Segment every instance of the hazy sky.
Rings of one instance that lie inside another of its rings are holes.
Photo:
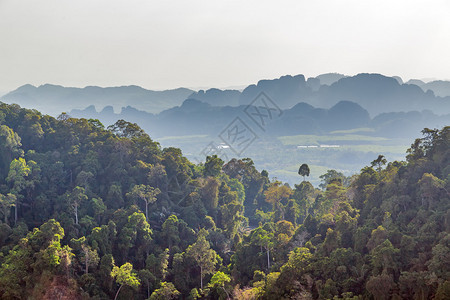
[[[83,87],[87,85],[113,86],[135,84],[151,89],[164,89],[178,87],[221,87],[250,84],[264,78],[274,78],[287,74],[304,74],[307,78],[328,72],[337,72],[351,75],[362,72],[380,73],[400,76],[404,79],[415,78],[429,78],[450,79],[450,1],[381,0],[375,1],[351,0],[234,1],[192,0],[170,1],[140,0],[0,0],[0,92],[5,92],[27,83],[38,85],[46,83]]]

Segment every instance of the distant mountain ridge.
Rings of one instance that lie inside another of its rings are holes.
[[[37,109],[49,114],[58,115],[64,111],[69,111],[72,109],[82,109],[94,103],[100,107],[111,106],[118,111],[123,107],[130,105],[139,109],[151,112],[159,112],[170,107],[179,105],[195,91],[183,88],[161,91],[157,91],[147,90],[141,87],[137,86],[105,87],[89,86],[83,88],[63,87],[63,86],[47,84],[37,87],[27,84],[1,97],[4,102],[16,103],[24,107]]]
[[[278,136],[309,134],[324,134],[338,130],[346,130],[358,128],[370,128],[373,135],[386,136],[402,136],[407,137],[415,135],[425,127],[439,128],[446,124],[450,124],[450,114],[438,116],[429,111],[422,111],[387,113],[383,113],[371,118],[366,110],[358,104],[350,101],[340,101],[329,109],[318,108],[303,102],[297,104],[289,109],[283,110],[281,116],[269,121],[265,129],[267,135]],[[174,107],[157,114],[153,114],[138,110],[130,106],[123,108],[119,114],[115,113],[111,107],[106,107],[98,113],[93,105],[83,110],[71,110],[70,116],[98,119],[106,125],[114,124],[119,118],[138,124],[153,137],[193,135],[203,134],[218,135],[234,118],[239,117],[250,126],[257,128],[251,119],[247,118],[244,111],[247,106],[242,105],[235,107],[228,106],[222,107],[216,106],[194,99],[186,99],[181,106]]]
[[[328,73],[306,79],[304,75],[288,75],[275,79],[264,79],[248,86],[241,91],[229,89],[222,90],[214,88],[196,91],[184,88],[162,91],[154,91],[135,86],[112,87],[102,88],[98,87],[70,88],[48,84],[37,87],[30,85],[23,86],[3,96],[1,100],[7,103],[17,103],[24,107],[35,108],[50,114],[57,115],[63,111],[69,111],[73,109],[82,109],[94,104],[100,109],[111,105],[117,112],[123,107],[130,106],[140,110],[152,113],[158,113],[173,107],[181,105],[185,99],[195,99],[214,106],[230,106],[234,107],[250,104],[260,92],[265,92],[281,109],[289,109],[302,101],[318,108],[330,108],[341,101],[349,101],[357,103],[366,109],[372,117],[382,113],[430,110],[435,114],[441,115],[450,113],[450,82],[444,81],[436,81],[425,83],[419,80],[411,80],[406,83],[398,76],[390,77],[379,74],[371,74],[363,73],[353,76],[347,76],[336,73]]]
[[[406,83],[414,84],[418,85],[425,92],[429,90],[433,91],[434,94],[438,96],[443,97],[450,96],[450,81],[437,80],[435,81],[428,82],[426,83],[420,80],[411,80]]]
[[[321,89],[315,99],[319,105],[326,107],[332,105],[339,99],[343,99],[355,102],[361,105],[373,115],[381,113],[406,111],[415,110],[430,110],[437,114],[443,114],[450,113],[450,97],[443,98],[435,96],[433,92],[425,92],[415,85],[404,84],[400,84],[397,79],[377,74],[359,74],[355,76],[343,78],[330,86]]]
[[[304,75],[290,76],[284,76],[278,79],[269,81],[267,80],[261,81],[256,85],[252,85],[246,88],[242,93],[240,99],[240,104],[249,104],[257,94],[263,91],[283,108],[289,108],[299,102],[306,102],[316,107],[329,108],[342,100],[351,101],[357,103],[366,109],[373,116],[381,113],[407,111],[414,110],[430,110],[437,114],[446,114],[450,113],[450,97],[436,97],[432,91],[424,92],[421,88],[415,85],[405,84],[400,84],[398,79],[377,74],[360,74],[350,77],[343,77],[330,85],[320,85],[319,89],[315,92],[311,79],[305,80]]]

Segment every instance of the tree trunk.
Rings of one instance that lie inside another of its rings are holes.
[[[145,212],[146,220],[148,223],[148,202],[144,200],[145,202]]]
[[[121,285],[116,293],[114,300],[116,300],[119,293],[123,285]]]
[[[175,181],[177,185],[178,189],[181,189],[177,178],[177,175],[174,176],[175,180]]]
[[[203,277],[202,268],[200,265],[201,277],[201,289],[203,289]]]
[[[75,213],[75,217],[76,225],[78,225],[78,215],[77,208],[78,206],[76,202],[74,206]]]
[[[16,200],[15,208],[15,212],[14,225],[18,224],[17,223],[18,215],[18,204]]]
[[[228,292],[225,288],[226,287],[222,287],[222,288],[225,292],[227,296],[227,300],[230,299],[231,299]]]
[[[267,255],[268,269],[270,272],[270,259],[269,250],[267,247]]]

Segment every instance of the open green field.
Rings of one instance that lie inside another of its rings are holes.
[[[192,142],[193,140],[204,139],[208,137],[208,135],[187,135],[185,136],[169,136],[158,138],[158,141],[161,142],[167,143],[168,142],[175,142],[179,143],[188,142]]]
[[[411,146],[409,145],[382,145],[373,144],[369,145],[359,145],[343,146],[338,149],[347,150],[351,150],[355,151],[368,152],[385,153],[400,154],[402,155],[406,153],[406,150]]]
[[[286,136],[278,137],[282,144],[287,146],[290,145],[298,145],[296,146],[305,145],[313,145],[328,144],[332,143],[337,145],[347,142],[356,142],[361,143],[374,142],[378,142],[387,141],[387,138],[380,137],[376,137],[364,135],[348,134],[342,135],[304,135]]]
[[[375,129],[371,128],[355,128],[353,129],[345,130],[341,130],[331,131],[330,133],[331,135],[336,134],[349,134],[366,133],[370,133],[375,132]]]

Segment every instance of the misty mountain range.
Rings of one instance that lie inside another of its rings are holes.
[[[428,110],[420,112],[416,111],[408,112],[382,113],[372,119],[367,111],[356,103],[348,101],[341,101],[329,109],[316,108],[304,102],[300,103],[289,109],[283,110],[281,116],[271,120],[267,119],[266,134],[274,136],[309,134],[323,134],[338,130],[346,130],[358,128],[371,128],[373,135],[389,137],[408,137],[416,135],[425,127],[441,127],[450,123],[450,114],[439,116]],[[123,108],[119,114],[115,113],[111,106],[105,108],[98,113],[93,105],[83,110],[71,110],[70,115],[74,117],[80,117],[98,119],[105,124],[113,124],[116,120],[121,119],[136,123],[153,137],[192,135],[203,134],[219,134],[234,118],[239,117],[250,127],[257,128],[251,119],[244,113],[247,106],[225,107],[213,106],[195,99],[186,99],[181,106],[174,107],[157,114],[153,114],[138,110],[130,106]]]
[[[305,79],[304,75],[290,76],[285,76],[275,80],[260,80],[257,85],[251,85],[242,91],[239,100],[239,104],[249,104],[262,90],[283,108],[289,108],[300,102],[305,102],[316,107],[330,108],[337,103],[344,100],[357,103],[367,110],[370,115],[374,116],[380,113],[416,110],[420,111],[427,109],[437,114],[450,113],[450,97],[441,97],[435,96],[432,90],[425,92],[419,87],[412,84],[401,84],[398,79],[377,74],[359,74],[352,77],[343,77],[330,85],[320,84],[320,80],[316,78]],[[194,94],[191,98],[198,98]],[[200,100],[205,100],[199,97]]]
[[[439,80],[428,82],[426,83],[420,80],[410,80],[406,83],[409,84],[414,84],[420,87],[423,91],[427,91],[429,90],[433,91],[436,96],[445,97],[450,95],[450,81],[445,81]]]
[[[63,111],[69,111],[73,109],[83,109],[93,104],[100,110],[107,106],[112,106],[116,112],[123,107],[130,106],[138,110],[153,113],[159,113],[172,107],[179,106],[187,99],[196,99],[215,107],[222,106],[232,106],[249,105],[260,92],[265,92],[281,109],[289,109],[301,102],[307,103],[317,108],[329,109],[341,101],[348,101],[355,102],[368,111],[372,118],[380,113],[418,111],[427,110],[439,115],[450,113],[450,81],[435,81],[427,83],[419,80],[411,80],[404,84],[400,77],[389,77],[378,74],[359,74],[351,77],[335,73],[330,73],[307,79],[302,75],[292,76],[288,75],[272,80],[261,80],[256,84],[250,85],[242,90],[223,90],[214,88],[206,90],[195,91],[184,88],[162,91],[154,91],[135,86],[112,87],[104,88],[92,86],[83,88],[71,88],[47,84],[37,87],[30,85],[25,85],[1,97],[2,101],[8,103],[16,103],[24,107],[35,108],[49,114],[56,115]]]
[[[47,84],[37,87],[27,84],[1,97],[2,101],[8,103],[15,103],[27,108],[34,108],[45,113],[56,116],[62,112],[66,112],[75,109],[83,109],[93,104],[100,108],[111,106],[118,110],[129,105],[139,109],[151,112],[158,112],[171,107],[179,105],[195,91],[184,88],[162,91],[157,91],[147,90],[141,87],[137,86],[105,87],[90,86],[83,88],[66,87],[55,85]]]

